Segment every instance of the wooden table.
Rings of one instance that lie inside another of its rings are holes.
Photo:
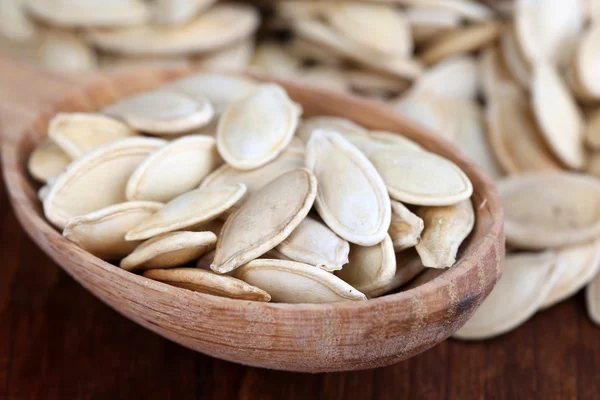
[[[263,370],[230,363],[192,352],[136,325],[103,304],[76,283],[31,242],[19,225],[11,209],[3,184],[0,190],[0,240],[2,263],[0,270],[0,399],[179,399],[318,399],[396,399],[535,399],[600,399],[600,327],[594,326],[586,316],[582,295],[541,313],[517,330],[499,338],[481,343],[466,343],[450,340],[410,360],[385,368],[356,372],[312,375]]]

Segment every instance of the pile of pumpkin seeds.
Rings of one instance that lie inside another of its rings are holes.
[[[31,175],[46,184],[38,191],[46,218],[68,239],[95,256],[114,262],[127,271],[142,272],[146,277],[196,291],[248,300],[299,303],[322,303],[366,299],[394,292],[426,268],[448,268],[455,264],[459,247],[474,227],[475,215],[470,199],[474,187],[460,168],[450,161],[428,151],[406,137],[390,132],[373,132],[349,120],[332,116],[319,116],[302,119],[302,107],[289,98],[284,88],[274,83],[262,83],[240,76],[201,73],[169,82],[159,88],[123,99],[97,113],[60,113],[49,122],[49,138],[32,152],[28,162]]]
[[[129,50],[125,35],[119,49],[106,47],[106,40],[124,29],[122,20],[104,24],[101,44],[84,22],[54,21],[31,9],[26,0],[0,0],[0,21],[11,20],[0,24],[0,32],[20,46],[4,45],[5,50],[38,62],[64,70],[89,68],[76,56],[52,57],[60,51],[70,55],[66,44],[40,52],[38,43],[47,35],[72,35],[94,56],[95,64],[108,67],[157,63],[194,63],[225,69],[246,69],[380,100],[457,145],[498,182],[505,208],[507,249],[503,278],[473,318],[455,337],[482,340],[514,329],[537,312],[572,296],[585,286],[589,315],[600,325],[600,232],[597,225],[598,215],[600,164],[600,1],[596,0],[445,0],[337,1],[284,0],[243,3],[247,10],[260,10],[263,17],[258,36],[249,33],[230,47],[198,56],[194,51],[175,50],[167,54]],[[178,9],[189,18],[206,13],[208,6],[192,0],[196,12],[174,0],[135,1],[150,10],[144,23],[163,32],[188,23],[184,17],[168,27],[157,15],[169,15],[157,9]],[[47,152],[54,151],[56,163],[43,164],[32,174],[56,175],[71,158],[49,143]],[[414,227],[413,210],[394,203],[394,190],[388,186],[394,215],[404,215]],[[369,147],[349,135],[365,155]],[[372,131],[369,136],[385,142],[386,135]],[[344,131],[346,124],[336,121],[333,130]],[[389,233],[405,227],[392,221]],[[48,58],[71,64],[59,65],[43,60]],[[245,45],[247,57],[235,57]],[[65,7],[75,1],[56,0]],[[314,123],[308,118],[300,127]],[[307,139],[299,128],[297,137]],[[209,10],[229,3],[216,3]],[[220,61],[202,64],[203,59]],[[218,111],[219,100],[212,105]],[[419,239],[409,239],[407,245]]]

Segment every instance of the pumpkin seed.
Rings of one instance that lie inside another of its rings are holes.
[[[529,249],[553,248],[581,243],[600,237],[600,180],[586,175],[564,172],[537,172],[506,178],[498,182],[498,188],[503,202],[505,222],[504,226],[507,243],[518,248]]]
[[[243,71],[247,69],[250,63],[255,48],[254,39],[246,39],[237,43],[201,56],[201,58],[196,62],[197,66],[203,69],[210,70],[235,71]]]
[[[28,171],[32,177],[41,182],[48,182],[49,179],[56,177],[62,173],[67,167],[71,161],[71,159],[53,140],[47,139],[38,145],[30,155],[28,161]]]
[[[549,252],[543,253],[525,253],[507,254],[504,260],[503,274],[492,291],[463,327],[453,335],[454,338],[466,340],[478,340],[485,339],[500,335],[517,327],[531,317],[543,303],[558,277],[556,265],[557,261],[556,255]]]
[[[390,201],[383,181],[371,163],[359,150],[340,135],[334,131],[316,130],[311,136],[306,148],[306,166],[313,171],[319,182],[319,187],[315,203],[317,211],[326,224],[338,235],[349,242],[365,246],[372,246],[382,241],[385,237],[389,228],[391,217],[391,210]]]
[[[385,131],[370,131],[370,137],[376,141],[381,143],[405,148],[411,150],[418,151],[423,149],[420,145],[413,141],[398,133],[389,132]]]
[[[39,48],[39,60],[40,64],[49,69],[60,72],[80,72],[95,69],[97,63],[96,56],[91,47],[72,32],[55,30],[51,30],[44,33],[41,44]]]
[[[335,275],[342,279],[347,283],[369,297],[373,297],[373,293],[382,290],[382,288],[387,287],[394,278],[396,273],[396,261],[393,244],[389,235],[386,235],[383,241],[373,246],[366,247],[353,245],[350,250],[349,259],[348,264],[344,266],[341,270],[335,272]]]
[[[423,221],[425,227],[418,242],[415,247],[422,261],[424,266],[431,268],[450,268],[456,261],[456,256],[460,245],[473,229],[475,218],[473,207],[470,200],[465,200],[455,205],[442,207],[420,207],[416,213]]]
[[[60,175],[52,186],[50,192],[44,202],[44,212],[48,220],[59,228],[63,229],[71,218],[87,214],[105,207],[125,201],[125,187],[128,179],[135,169],[149,154],[167,143],[161,139],[132,137],[118,140],[101,146],[85,154],[70,164],[64,173]]]
[[[395,252],[399,252],[408,248],[415,246],[418,242],[421,234],[424,228],[424,224],[423,220],[413,213],[405,206],[401,203],[391,199],[391,204],[392,210],[390,227],[388,233],[392,241],[393,247]]]
[[[463,55],[446,58],[433,66],[421,75],[416,81],[411,90],[412,93],[418,93],[425,92],[452,99],[475,99],[478,91],[478,70],[477,65],[473,57]]]
[[[131,176],[126,186],[126,195],[128,200],[149,200],[167,202],[184,193],[197,187],[200,183],[221,161],[217,152],[214,138],[204,135],[190,135],[175,140],[153,153],[140,164]]]
[[[147,24],[118,29],[106,30],[89,30],[88,39],[96,46],[107,51],[135,55],[152,55],[169,56],[192,52],[199,53],[217,50],[247,38],[257,29],[259,22],[258,12],[254,8],[241,4],[218,4],[185,24],[179,25],[166,29],[158,25]]]
[[[219,237],[215,257],[210,269],[220,273],[228,272],[258,257],[275,247],[288,237],[306,216],[314,202],[317,190],[317,180],[311,172],[305,169],[296,169],[279,176],[270,182],[252,196],[232,215],[227,219]]]
[[[164,204],[148,201],[132,201],[109,206],[69,220],[62,235],[90,253],[106,260],[113,260],[121,258],[131,253],[140,243],[139,241],[125,241],[125,234],[136,225],[153,214],[161,208]]]
[[[438,206],[455,204],[470,197],[473,191],[472,185],[469,179],[459,167],[450,161],[435,154],[423,151],[408,150],[400,147],[378,148],[369,154],[369,158],[383,179],[391,198],[409,204]]]
[[[463,18],[472,21],[486,21],[494,18],[494,14],[486,5],[470,0],[406,0],[410,5],[415,4],[428,9],[440,9],[449,11],[458,14]]]
[[[246,186],[241,184],[223,185],[201,188],[184,193],[168,202],[163,208],[130,230],[126,235],[126,240],[136,240],[147,239],[163,233],[192,228],[216,218],[235,204],[246,193]]]
[[[106,114],[120,118],[136,129],[154,134],[176,134],[199,128],[209,123],[215,112],[207,99],[201,100],[198,95],[193,98],[181,93],[160,89],[126,98],[104,109]]]
[[[420,91],[422,92],[412,93],[400,99],[394,106],[395,109],[409,118],[419,123],[436,134],[448,140],[453,140],[456,134],[457,126],[457,121],[453,113],[452,106],[452,101],[443,97],[430,92]]]
[[[298,303],[328,303],[346,301],[366,300],[366,296],[333,274],[310,265],[291,261],[267,259],[258,259],[252,261],[236,270],[236,277],[269,293],[273,302]]]
[[[572,296],[589,283],[597,274],[600,268],[600,240],[595,240],[590,242],[565,248],[556,252],[560,260],[557,266],[558,272],[558,277],[555,282],[542,305],[542,308],[548,308]]]
[[[587,120],[584,135],[585,135],[586,143],[595,150],[600,149],[600,108],[591,113]]]
[[[257,168],[275,159],[289,144],[298,124],[300,113],[283,88],[274,84],[265,84],[248,96],[232,104],[223,114],[219,122],[217,132],[217,148],[222,158],[235,169],[246,170]]]
[[[144,277],[162,282],[171,285],[197,292],[235,299],[266,302],[270,301],[271,296],[265,291],[240,280],[229,276],[217,274],[211,271],[191,268],[174,268],[172,269],[152,269],[144,272]]]
[[[350,248],[348,243],[339,237],[324,224],[309,216],[307,216],[286,239],[281,242],[275,249],[280,253],[284,255],[287,259],[316,266],[327,271],[340,270],[344,264],[348,263],[348,255]]]
[[[30,40],[34,38],[37,32],[36,25],[28,17],[25,7],[25,0],[14,0],[10,1],[0,1],[0,35],[17,42],[20,42]]]
[[[136,132],[128,126],[117,120],[100,114],[86,113],[59,113],[50,121],[49,128],[49,137],[67,154],[74,159],[95,148],[118,139],[130,136],[135,136]]]
[[[554,154],[569,167],[575,169],[581,169],[585,164],[585,154],[583,144],[583,126],[582,117],[578,108],[568,89],[553,66],[543,63],[538,63],[535,69],[532,84],[532,94],[533,108],[542,133]]]
[[[173,267],[185,264],[198,258],[207,252],[213,249],[217,240],[216,236],[211,232],[192,232],[180,231],[178,232],[170,232],[158,235],[140,244],[131,254],[121,260],[120,267],[129,271]]]
[[[528,88],[530,85],[532,72],[531,70],[531,66],[523,54],[516,40],[514,30],[514,26],[509,25],[500,36],[500,48],[503,59],[508,70],[514,79],[524,88]]]
[[[575,61],[576,75],[584,90],[589,96],[596,99],[600,99],[600,63],[598,60],[598,54],[600,54],[600,23],[596,22],[582,37],[578,47]]]
[[[197,14],[209,8],[217,0],[156,0],[153,4],[154,9],[153,12],[155,21],[160,24],[171,25],[183,24],[191,20]]]
[[[302,121],[297,130],[296,134],[304,143],[308,143],[313,133],[317,130],[327,130],[334,131],[349,139],[353,137],[368,137],[369,133],[366,129],[350,120],[345,118],[333,116],[318,116],[306,118]]]
[[[425,269],[417,252],[413,249],[407,249],[395,254],[396,260],[396,272],[393,278],[385,285],[371,292],[371,297],[377,297],[391,292],[403,286],[411,281]]]
[[[300,68],[302,61],[285,50],[281,45],[276,42],[264,42],[257,47],[252,60],[252,70],[261,73],[283,78],[295,76]]]
[[[500,53],[498,46],[491,46],[482,51],[479,61],[479,75],[481,88],[484,95],[488,99],[494,95],[495,88],[499,85],[506,83],[514,83],[514,79],[508,69]]]

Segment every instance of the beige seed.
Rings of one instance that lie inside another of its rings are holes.
[[[424,228],[424,224],[423,220],[413,213],[405,206],[401,203],[391,199],[392,214],[390,227],[388,233],[392,241],[393,247],[395,252],[399,252],[414,246],[418,243],[419,239]]]
[[[396,272],[393,278],[385,285],[371,292],[371,297],[377,297],[391,292],[405,285],[410,282],[425,269],[417,252],[413,249],[407,249],[395,254],[396,260]]]
[[[600,149],[600,108],[591,113],[587,119],[584,133],[587,144],[591,147],[596,150]]]
[[[478,91],[478,72],[477,65],[473,57],[461,55],[463,56],[448,57],[436,64],[426,71],[416,80],[410,91],[414,94],[425,92],[451,99],[475,99]]]
[[[62,173],[67,167],[71,161],[71,158],[53,141],[49,139],[46,139],[33,150],[28,159],[28,170],[31,176],[41,182],[48,182],[49,179],[56,177]]]
[[[59,72],[81,72],[95,69],[97,64],[96,55],[92,48],[83,40],[77,36],[73,32],[54,30],[49,30],[43,34],[42,41],[38,50],[40,64],[49,69]]]
[[[157,23],[167,25],[176,25],[185,23],[193,19],[195,15],[209,8],[217,0],[156,0],[153,4],[154,10],[153,8],[154,19]]]
[[[297,130],[296,135],[305,143],[307,144],[313,132],[317,130],[329,130],[334,131],[349,139],[353,137],[368,137],[369,132],[366,129],[350,120],[345,118],[333,116],[316,116],[303,119]]]

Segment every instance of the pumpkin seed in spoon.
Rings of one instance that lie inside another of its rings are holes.
[[[192,268],[173,268],[171,269],[151,269],[144,272],[144,277],[162,282],[171,285],[197,292],[235,299],[250,301],[259,301],[266,302],[270,301],[271,296],[265,291],[236,278],[224,275],[220,275],[211,271]]]
[[[348,264],[344,266],[341,270],[335,272],[336,275],[350,285],[366,295],[368,298],[373,297],[373,293],[378,292],[389,285],[394,278],[396,271],[396,260],[393,245],[390,236],[386,235],[383,241],[373,246],[366,247],[353,245],[350,251]]]
[[[242,183],[232,185],[221,185],[196,189],[185,193],[171,200],[160,210],[129,231],[126,236],[126,240],[136,240],[147,239],[163,233],[192,228],[216,218],[231,207],[245,195],[246,187]]]
[[[66,171],[57,178],[44,202],[44,212],[48,220],[60,229],[64,228],[71,218],[90,213],[108,206],[126,201],[125,194],[125,187],[130,176],[137,167],[149,154],[165,144],[164,140],[152,138],[131,137],[118,140],[101,146],[85,154],[70,164]]]
[[[366,129],[350,120],[342,117],[330,116],[316,116],[307,118],[301,121],[296,134],[304,143],[308,143],[309,140],[313,132],[319,129],[335,131],[348,139],[356,137],[366,138],[370,135]]]
[[[470,200],[464,200],[455,205],[440,207],[422,207],[417,210],[417,215],[422,218],[425,226],[419,241],[415,246],[424,266],[431,268],[448,268],[454,265],[459,247],[464,240],[469,234],[473,228],[475,219],[475,214]]]
[[[138,135],[137,133],[129,126],[115,119],[101,114],[87,113],[59,113],[50,121],[49,128],[49,137],[65,152],[74,159],[95,148],[103,144],[125,137]]]
[[[364,246],[372,246],[382,241],[385,237],[390,226],[391,214],[390,202],[384,182],[371,163],[359,150],[335,131],[317,130],[311,136],[306,148],[306,166],[313,171],[319,183],[319,187],[315,204],[316,209],[323,220],[334,232],[347,241]]]
[[[369,158],[383,179],[386,185],[391,198],[405,203],[417,205],[433,205],[438,206],[455,204],[470,197],[473,191],[472,184],[464,172],[454,163],[433,153],[421,151],[416,151],[395,147],[377,149],[369,154]]]
[[[243,71],[247,69],[250,63],[255,46],[253,38],[249,38],[237,43],[201,56],[196,62],[198,67],[206,70]]]
[[[250,196],[269,182],[281,175],[294,169],[304,166],[304,151],[297,148],[293,148],[290,143],[290,147],[277,158],[264,166],[248,171],[243,171],[237,170],[227,164],[222,165],[207,176],[202,182],[200,187],[207,187],[217,185],[240,183],[246,184],[247,190],[247,194]]]
[[[265,84],[248,96],[237,101],[228,107],[219,121],[217,132],[217,147],[222,158],[235,169],[246,170],[257,168],[275,159],[289,144],[298,124],[300,113],[297,107],[287,95],[286,90],[275,84]]]
[[[348,301],[366,300],[366,296],[336,276],[319,268],[310,265],[287,260],[257,259],[246,264],[236,270],[236,277],[269,293],[273,302],[296,303],[328,303]]]
[[[183,24],[191,20],[199,13],[205,10],[215,3],[215,0],[157,0],[153,3],[154,19],[158,24],[169,25],[174,25]]]
[[[572,296],[589,283],[597,274],[600,268],[600,240],[596,240],[582,244],[564,248],[557,251],[557,255],[561,261],[557,264],[558,273],[558,277],[541,307],[546,308],[550,307]]]
[[[56,177],[62,173],[67,167],[71,160],[68,154],[63,151],[55,142],[49,139],[47,139],[38,145],[30,155],[28,161],[28,171],[32,177],[41,182],[48,182],[49,179]]]
[[[370,131],[370,137],[375,140],[382,143],[395,146],[403,147],[412,150],[423,150],[421,146],[415,142],[398,133],[389,132],[385,131]]]
[[[478,74],[477,65],[473,57],[463,55],[446,58],[430,68],[419,77],[411,89],[413,93],[427,92],[451,99],[475,99],[478,89]]]
[[[317,190],[317,181],[314,175],[307,169],[299,168],[286,173],[271,181],[252,196],[233,214],[227,219],[219,237],[214,261],[210,268],[216,272],[223,273],[231,271],[248,262],[260,256],[275,247],[288,237],[306,216],[314,203]]]
[[[259,22],[258,12],[252,7],[240,4],[219,4],[207,11],[198,15],[188,23],[167,28],[157,25],[147,24],[118,29],[104,30],[89,30],[87,39],[96,46],[106,51],[132,55],[145,55],[170,56],[191,53],[201,53],[211,51],[231,45],[248,37],[257,29]]]
[[[507,332],[519,326],[533,315],[541,306],[558,277],[556,270],[557,256],[552,253],[547,252],[543,253],[523,253],[507,254],[504,260],[503,274],[492,291],[463,327],[454,334],[454,338],[466,340],[478,340],[490,338]]]
[[[554,248],[582,243],[600,237],[600,181],[593,177],[581,174],[562,172],[535,172],[503,179],[497,183],[504,209],[504,227],[507,244],[523,249],[533,249]]]
[[[401,287],[410,282],[426,268],[422,263],[418,253],[412,248],[395,253],[396,261],[396,272],[393,278],[385,285],[375,290],[371,291],[371,297],[377,297],[391,292]]]
[[[572,169],[581,169],[585,164],[585,154],[583,144],[583,125],[582,116],[566,85],[562,81],[555,68],[545,63],[538,63],[535,67],[532,84],[532,96],[534,112],[544,137],[555,155],[565,164]]]
[[[125,234],[136,225],[153,214],[161,208],[164,204],[147,201],[131,201],[112,205],[85,215],[70,219],[63,232],[63,236],[88,252],[101,258],[107,260],[119,259],[131,253],[140,243],[139,241],[125,241]]]
[[[176,134],[199,128],[209,123],[214,113],[212,106],[206,98],[202,100],[197,96],[193,98],[181,93],[161,89],[147,92],[126,98],[104,109],[106,114],[120,118],[136,129],[153,134]]]
[[[97,64],[96,52],[83,40],[72,32],[59,30],[48,30],[42,34],[41,42],[38,49],[39,61],[40,65],[57,72],[78,72],[89,71],[95,69]]]
[[[276,250],[285,256],[286,258],[294,261],[301,262],[321,268],[327,271],[340,270],[342,266],[348,262],[348,255],[350,248],[348,243],[339,237],[324,224],[309,216],[307,216],[286,239],[277,246]]]
[[[395,253],[414,246],[418,243],[421,234],[424,228],[424,224],[423,220],[413,213],[401,203],[395,200],[391,200],[392,211],[390,228],[388,232],[392,241],[393,246]]]
[[[586,302],[588,314],[592,320],[595,324],[600,325],[600,274],[598,274],[586,288]]]
[[[434,133],[444,138],[452,141],[456,135],[457,123],[452,107],[452,100],[430,92],[420,91],[422,92],[413,92],[397,101],[394,107],[396,110],[429,129]]]
[[[189,135],[175,140],[147,157],[137,168],[131,176],[127,184],[126,193],[128,200],[147,200],[167,202],[180,195],[197,187],[200,183],[221,161],[217,152],[214,138],[204,135]]]
[[[156,268],[168,268],[182,265],[197,259],[207,252],[213,249],[217,240],[216,236],[211,232],[194,232],[181,231],[177,232],[170,232],[158,235],[142,243],[130,254],[121,260],[120,267],[129,271],[140,270],[144,270]]]

